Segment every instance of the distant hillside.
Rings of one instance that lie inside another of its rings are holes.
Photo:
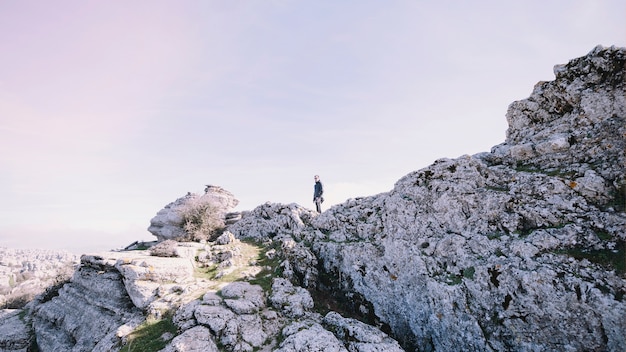
[[[79,262],[78,256],[64,251],[59,251],[35,249],[16,249],[0,248],[0,308],[4,309],[9,308],[13,309],[22,307],[37,295],[43,293],[47,287],[69,280]]]

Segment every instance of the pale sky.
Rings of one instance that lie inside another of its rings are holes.
[[[151,218],[167,204],[189,192],[202,193],[206,184],[218,185],[233,193],[240,203],[236,210],[250,210],[266,202],[296,203],[312,209],[313,175],[319,174],[326,188],[324,209],[352,198],[387,192],[404,174],[426,167],[439,158],[486,152],[505,140],[507,105],[528,97],[537,82],[554,79],[552,67],[588,53],[597,45],[626,47],[626,0],[454,1],[283,0],[217,1],[0,1],[0,247],[66,249],[77,252],[122,248],[136,240],[156,240],[147,230]]]

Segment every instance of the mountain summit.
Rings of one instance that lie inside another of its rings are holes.
[[[265,204],[237,216],[238,222],[226,221],[231,201],[216,214],[220,226],[212,226],[210,235],[201,231],[207,207],[193,218],[185,217],[184,205],[203,197],[189,195],[165,207],[150,224],[160,243],[149,249],[83,255],[72,279],[38,297],[21,310],[0,315],[0,350],[81,351],[403,351],[626,351],[626,97],[625,92],[626,48],[598,46],[586,55],[554,68],[555,80],[538,83],[528,98],[511,104],[506,115],[509,125],[505,142],[484,153],[439,160],[398,180],[390,192],[349,200],[320,214],[296,204]],[[189,225],[195,232],[203,236],[189,236]],[[229,200],[234,199],[227,191],[219,189]]]

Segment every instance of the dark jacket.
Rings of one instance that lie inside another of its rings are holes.
[[[322,181],[317,181],[316,183],[315,181],[314,192],[314,200],[318,197],[322,197],[323,193],[323,186],[321,182]]]

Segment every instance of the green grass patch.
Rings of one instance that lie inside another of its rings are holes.
[[[616,189],[615,196],[612,203],[616,210],[620,212],[625,212],[626,210],[626,180],[622,180],[622,181],[621,185]]]
[[[460,275],[448,274],[445,279],[445,283],[449,285],[450,286],[452,286],[460,284],[462,282],[462,278]]]
[[[475,269],[474,267],[470,267],[463,270],[463,277],[467,278],[468,279],[474,279]]]
[[[618,275],[626,275],[626,247],[625,242],[620,241],[615,249],[607,249],[599,250],[585,249],[576,247],[558,251],[558,253],[565,254],[579,260],[586,259],[593,263],[609,268],[614,269]]]
[[[489,240],[497,239],[503,235],[503,233],[497,232],[492,232],[494,233],[489,233],[485,235]]]
[[[214,279],[218,272],[218,264],[213,264],[207,267],[196,267],[194,271],[194,277],[197,278],[212,280]]]
[[[235,265],[237,269],[230,271],[229,268],[220,268],[219,264],[213,264],[208,266],[195,268],[194,277],[215,281],[219,283],[226,283],[245,280],[252,284],[261,286],[265,292],[270,292],[273,278],[283,275],[280,266],[282,259],[278,253],[280,252],[277,248],[281,244],[278,242],[273,242],[269,244],[259,243],[250,239],[244,239],[236,246],[240,249],[236,257],[231,258],[232,261],[236,261]],[[247,277],[243,273],[254,267],[259,267],[261,271],[252,278]],[[276,250],[273,255],[268,256],[268,252],[273,249]]]
[[[599,239],[604,241],[608,241],[612,239],[612,238],[611,234],[606,231],[600,230],[596,230],[595,232]]]
[[[261,266],[262,270],[252,279],[249,282],[253,284],[261,286],[265,292],[270,292],[273,279],[282,275],[282,268],[280,268],[280,264],[282,261],[277,250],[272,257],[268,257],[267,253],[280,244],[276,243],[269,246],[262,246],[256,243],[253,245],[259,246],[260,250],[256,259],[256,264]]]
[[[171,333],[172,338],[177,334],[177,328],[170,317],[162,320],[148,320],[129,335],[127,343],[122,347],[121,352],[151,352],[163,349],[169,341],[161,338],[166,333]]]

